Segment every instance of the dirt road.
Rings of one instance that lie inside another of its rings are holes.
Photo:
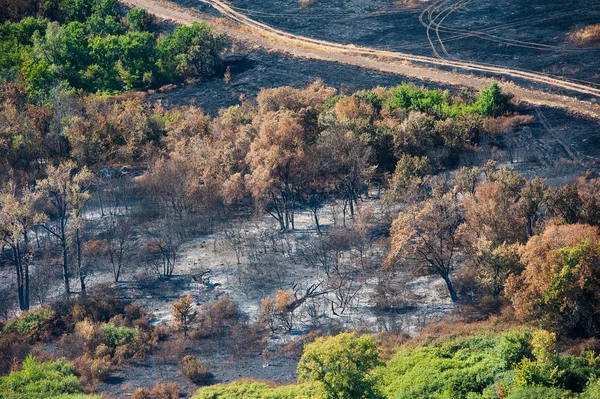
[[[600,98],[600,89],[584,84],[544,74],[464,61],[443,59],[341,44],[314,39],[288,33],[254,20],[239,12],[221,0],[199,0],[213,7],[234,24],[220,20],[212,19],[234,39],[254,44],[269,50],[287,53],[296,57],[337,62],[396,74],[427,81],[449,85],[466,86],[480,89],[490,84],[491,78],[467,74],[473,72],[532,83],[544,87],[568,91],[571,95],[564,95],[523,87],[511,82],[502,83],[504,91],[527,103],[566,109],[572,112],[600,119],[600,106],[593,102],[580,100],[573,95],[579,94]],[[129,6],[144,8],[161,18],[185,24],[211,18],[199,14],[195,10],[180,7],[172,2],[163,0],[121,0]]]

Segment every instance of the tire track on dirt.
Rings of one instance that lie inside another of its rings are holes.
[[[282,31],[260,22],[251,19],[240,13],[233,10],[226,4],[220,0],[199,0],[202,2],[211,5],[225,16],[234,21],[268,36],[274,39],[282,40],[290,44],[301,46],[309,45],[318,49],[342,54],[357,53],[361,55],[378,56],[438,66],[442,66],[478,72],[487,72],[549,85],[584,94],[600,97],[600,89],[541,74],[513,69],[504,67],[490,66],[472,62],[460,61],[441,60],[430,57],[420,56],[404,53],[340,44],[301,36]]]
[[[491,78],[447,71],[435,67],[441,67],[519,79],[551,88],[564,90],[600,98],[600,89],[559,78],[531,72],[524,72],[509,68],[483,65],[471,62],[444,60],[428,57],[329,42],[291,34],[254,20],[234,10],[220,0],[199,0],[212,6],[229,20],[235,23],[234,26],[214,20],[234,38],[238,40],[253,43],[267,49],[290,54],[297,57],[337,62],[406,76],[412,78],[444,84],[459,86],[467,86],[480,89],[490,84]],[[533,104],[561,108],[600,119],[600,107],[596,104],[573,97],[527,88],[510,83],[505,83],[502,88],[508,93],[523,101]],[[169,1],[151,0],[121,0],[126,4],[136,7],[146,8],[150,12],[163,18],[186,24],[208,19],[192,9],[182,8]]]
[[[443,52],[445,53],[447,57],[458,61],[458,58],[453,56],[448,52],[442,39],[440,35],[440,29],[444,20],[450,16],[453,13],[468,4],[472,0],[459,0],[457,3],[453,4],[445,15],[441,19],[437,24],[434,19],[433,23],[434,23],[436,35],[438,42],[439,42]]]
[[[439,15],[433,19],[430,17],[428,22],[424,22],[423,17],[424,13],[420,15],[419,20],[422,25],[428,30],[435,26],[436,34],[441,46],[445,47],[440,37],[439,32],[456,35],[444,40],[449,41],[458,40],[470,37],[476,37],[483,40],[511,46],[546,51],[571,52],[575,53],[585,51],[589,51],[588,49],[568,48],[564,46],[560,46],[512,39],[490,34],[489,32],[502,28],[512,27],[521,25],[524,22],[510,23],[491,28],[480,30],[468,30],[442,26],[443,21],[451,14],[471,1],[469,0],[464,1],[459,0],[445,16],[438,22],[436,21]],[[538,18],[537,23],[567,15],[577,14],[582,11],[563,13],[554,16],[542,18]],[[533,17],[531,21],[536,22],[536,17]]]

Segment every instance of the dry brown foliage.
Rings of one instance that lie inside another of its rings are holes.
[[[573,43],[579,46],[585,46],[600,43],[600,24],[594,24],[596,25],[591,25],[581,28],[574,30],[568,34],[568,39]]]
[[[78,374],[87,382],[104,382],[108,380],[112,366],[112,364],[109,356],[102,358],[94,358],[86,354],[83,356],[74,360],[73,363]]]
[[[178,399],[180,394],[179,388],[176,384],[172,383],[159,383],[151,390],[147,388],[139,388],[134,391],[130,399]]]
[[[315,339],[320,337],[324,335],[323,330],[314,330],[296,340],[284,346],[278,350],[278,354],[294,359],[298,359],[302,356],[305,346],[315,341]]]
[[[178,386],[173,383],[159,383],[153,388],[151,392],[152,396],[152,399],[178,399],[180,395],[180,391]]]
[[[315,109],[323,105],[327,99],[335,95],[337,90],[327,86],[321,81],[317,81],[304,89],[296,89],[286,86],[272,89],[262,90],[257,97],[258,108],[261,113],[264,113],[286,109],[293,111],[299,111],[309,109]]]
[[[549,225],[543,233],[530,239],[524,249],[522,259],[527,266],[521,275],[511,275],[506,282],[506,295],[511,300],[517,319],[524,321],[536,321],[546,328],[573,336],[592,336],[600,331],[598,307],[600,299],[598,295],[600,287],[600,254],[598,250],[600,239],[596,227],[579,224],[569,225]]]
[[[300,9],[304,9],[309,7],[318,3],[318,0],[298,0],[298,8]]]
[[[338,100],[335,106],[335,111],[337,119],[341,121],[346,120],[353,120],[362,119],[371,120],[376,114],[374,107],[368,102],[364,100],[360,100],[354,96],[348,96]]]
[[[380,342],[379,348],[381,349],[382,357],[387,360],[387,359],[391,359],[392,355],[396,352],[397,348],[404,344],[410,339],[409,333],[401,332],[385,332],[378,333],[376,337]]]
[[[532,122],[535,118],[531,115],[512,115],[508,116],[501,116],[493,118],[487,119],[485,123],[484,129],[486,133],[493,137],[504,135],[513,132],[518,128],[522,126],[526,125]]]
[[[187,336],[189,330],[192,326],[196,319],[197,313],[194,309],[194,301],[190,293],[186,296],[181,298],[175,302],[171,306],[171,312],[174,318],[176,328],[177,328],[183,331],[185,336]]]
[[[187,355],[181,360],[180,368],[184,376],[191,382],[198,385],[202,384],[206,384],[211,378],[211,376],[206,365],[201,362],[197,357],[191,355]]]
[[[502,184],[498,183],[483,183],[478,186],[473,197],[466,197],[463,202],[465,208],[466,234],[473,234],[477,237],[483,237],[489,241],[495,246],[505,243],[511,244],[525,241],[527,237],[526,219],[517,212],[514,200],[515,197],[505,190]]]

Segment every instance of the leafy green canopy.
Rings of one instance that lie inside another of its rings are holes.
[[[501,89],[495,81],[489,87],[482,89],[475,101],[463,102],[454,100],[447,91],[434,90],[430,90],[419,88],[412,84],[403,84],[389,90],[383,98],[377,98],[377,102],[382,104],[383,107],[389,110],[401,109],[411,109],[423,112],[428,111],[434,111],[443,116],[452,118],[464,115],[476,113],[486,116],[494,116],[506,106],[507,98],[502,94]]]
[[[145,10],[138,9],[130,10],[124,20],[119,13],[117,0],[62,0],[56,5],[52,19],[27,17],[17,22],[6,22],[0,25],[0,80],[20,80],[26,85],[28,93],[34,98],[44,100],[59,83],[71,88],[94,92],[116,93],[129,90],[144,89],[202,74],[214,74],[221,66],[221,54],[225,48],[226,42],[224,35],[214,32],[205,22],[176,28],[173,33],[159,36],[152,31],[152,21]]]
[[[328,399],[347,399],[378,398],[379,396],[375,388],[375,381],[370,374],[371,370],[380,365],[379,357],[378,342],[368,335],[358,337],[353,333],[343,333],[334,337],[320,338],[305,347],[303,355],[298,365],[299,382],[317,382],[321,384]]]
[[[51,309],[40,309],[38,310],[26,313],[22,316],[7,323],[1,331],[0,338],[3,334],[16,333],[22,336],[29,336],[38,332],[41,332],[54,322],[55,314]]]
[[[311,384],[305,384],[284,386],[273,388],[269,387],[266,383],[250,381],[248,382],[234,382],[230,384],[219,384],[200,389],[191,399],[325,399],[321,391]]]
[[[0,379],[0,398],[7,399],[100,399],[96,396],[83,395],[84,390],[76,375],[72,365],[63,361],[50,361],[38,364],[33,356],[29,355],[24,361],[22,370],[12,372],[7,376]]]
[[[556,349],[556,336],[544,330],[517,328],[503,333],[483,332],[474,336],[435,339],[419,344],[410,343],[400,346],[391,360],[372,370],[373,365],[377,362],[376,341],[364,336],[359,338],[350,333],[335,337],[323,338],[307,346],[298,368],[300,381],[308,381],[303,384],[272,388],[263,383],[243,382],[217,385],[199,390],[193,399],[226,399],[249,398],[263,399],[296,398],[355,398],[378,397],[398,399],[560,399],[567,398],[600,399],[600,358],[590,353],[585,356],[560,355]]]

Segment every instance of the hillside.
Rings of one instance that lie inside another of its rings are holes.
[[[600,398],[600,202],[597,53],[596,29],[600,10],[584,1],[485,2],[474,0],[288,1],[205,0],[0,0],[0,399],[83,399],[268,398],[359,399],[374,398],[505,399]]]

